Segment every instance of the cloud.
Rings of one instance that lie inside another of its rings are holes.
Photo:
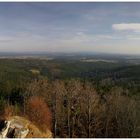
[[[123,23],[119,24],[113,24],[112,27],[114,30],[121,31],[127,31],[140,32],[140,23]]]
[[[97,35],[93,37],[97,38],[95,39],[99,41],[104,40],[112,40],[121,39],[119,37],[111,35],[106,35],[108,34],[104,35]]]
[[[0,43],[8,43],[14,40],[12,39],[14,38],[3,36],[5,37],[1,36],[0,37]]]

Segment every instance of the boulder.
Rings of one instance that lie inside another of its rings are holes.
[[[52,134],[50,130],[48,129],[47,128],[46,132],[43,132],[36,126],[31,122],[25,118],[23,117],[18,116],[15,116],[8,118],[4,120],[1,120],[0,123],[0,138],[52,138]]]

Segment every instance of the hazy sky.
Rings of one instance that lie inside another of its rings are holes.
[[[77,52],[81,51],[113,53],[125,53],[140,54],[140,3],[94,3],[96,2],[88,3],[66,3],[61,3],[0,3],[0,52],[4,51],[45,51],[58,52]]]

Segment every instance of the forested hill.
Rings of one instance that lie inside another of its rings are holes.
[[[129,58],[104,58],[89,56],[87,58],[79,56],[75,57],[71,56],[51,57],[41,57],[5,57],[0,58],[0,120],[12,116],[21,116],[32,122],[38,128],[45,133],[47,127],[53,132],[53,137],[76,138],[87,138],[125,137],[140,137],[140,132],[139,128],[140,124],[140,114],[139,110],[140,98],[140,68],[139,59]]]
[[[106,81],[106,89],[110,87],[111,86],[117,85],[123,87],[125,87],[131,89],[133,94],[138,94],[136,93],[140,90],[139,87],[140,81],[139,77],[140,73],[140,64],[136,64],[139,63],[139,58],[137,61],[133,59],[131,60],[121,59],[120,61],[120,58],[112,61],[113,60],[108,59],[108,61],[98,59],[93,61],[87,62],[89,61],[81,61],[81,57],[73,58],[72,56],[72,61],[69,57],[65,59],[60,58],[48,60],[47,58],[41,57],[40,59],[35,57],[36,58],[4,58],[0,59],[0,83],[1,85],[0,90],[4,90],[9,88],[9,90],[14,87],[21,86],[22,86],[36,78],[46,77],[47,79],[52,80],[58,79],[67,80],[73,78],[79,79],[83,81],[85,81],[83,80],[89,81],[99,85],[97,86],[102,86],[102,81]],[[135,61],[132,63],[132,60]]]

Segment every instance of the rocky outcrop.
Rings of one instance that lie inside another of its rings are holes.
[[[50,130],[48,128],[45,133],[43,132],[37,127],[28,120],[22,117],[16,116],[14,116],[7,119],[3,120],[0,121],[0,138],[52,138],[52,134]]]

